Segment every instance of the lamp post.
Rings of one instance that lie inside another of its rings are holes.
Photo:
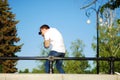
[[[102,21],[101,17],[100,20],[99,20],[100,10],[100,6],[98,9],[94,8],[89,8],[89,10],[91,10],[95,11],[96,15],[96,32],[97,36],[96,34],[97,39],[97,43],[96,46],[97,44],[96,49],[96,57],[99,58],[99,22],[100,21]],[[97,74],[99,74],[99,61],[97,60],[96,64]],[[86,14],[86,15],[89,19],[89,17],[91,13],[90,12],[89,13],[87,9]],[[90,23],[92,21],[88,20],[87,19],[87,23]]]
[[[112,23],[114,15],[112,11],[111,10],[106,8],[107,9],[103,9],[105,10],[101,13],[100,12],[101,7],[99,5],[98,9],[94,8],[89,8],[89,10],[91,10],[95,11],[96,15],[96,24],[97,36],[97,40],[96,53],[97,60],[96,64],[98,64],[96,66],[97,70],[97,74],[99,74],[99,59],[98,61],[99,55],[99,49],[100,51],[99,46],[99,27],[101,24],[99,23],[102,23],[102,26],[105,26],[109,28],[111,27],[113,22]],[[110,66],[111,70],[110,73],[114,73],[114,70],[112,69],[114,65],[114,64],[115,63],[111,62]],[[87,12],[89,11],[87,9],[86,16],[89,17],[91,13],[92,12]],[[87,23],[90,23],[90,20],[88,20]],[[112,60],[112,58],[110,59]],[[101,19],[101,17],[102,17],[102,18]],[[104,21],[103,22],[103,20],[104,20]],[[108,32],[108,34],[109,34],[109,33]]]
[[[96,57],[99,58],[99,21],[98,17],[99,13],[99,7],[98,10],[96,12],[96,17],[97,21],[96,19],[97,23],[96,21],[97,31],[97,53]],[[99,61],[97,59],[97,74],[99,74]]]

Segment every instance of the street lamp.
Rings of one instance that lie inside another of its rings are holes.
[[[87,17],[89,18],[91,14],[90,10],[94,11],[96,15],[96,30],[97,34],[96,32],[97,36],[97,41],[96,54],[97,59],[100,57],[99,56],[99,26],[101,25],[105,25],[109,26],[109,24],[107,20],[106,19],[108,19],[110,15],[109,11],[107,10],[101,14],[100,11],[101,7],[99,5],[98,9],[92,7],[92,8],[87,9],[86,14]],[[99,61],[97,60],[97,70],[97,74],[99,74]],[[88,24],[91,23],[90,19],[88,19],[87,22]],[[105,21],[103,21],[103,16],[106,18]]]
[[[100,12],[100,6],[98,9],[94,8],[88,8],[90,9],[86,11],[86,15],[89,19],[89,17],[91,13],[91,12],[88,11],[91,10],[95,11],[96,15],[96,28],[97,32],[96,30],[97,34],[96,32],[97,36],[97,41],[96,54],[97,59],[100,57],[99,56],[99,22],[102,22],[102,18],[99,18]],[[97,74],[99,74],[99,61],[97,60],[97,70]],[[88,18],[87,23],[89,24],[91,22]]]

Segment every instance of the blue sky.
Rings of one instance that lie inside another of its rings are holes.
[[[74,41],[78,39],[82,40],[85,45],[86,45],[84,49],[84,53],[86,57],[92,57],[96,54],[95,53],[91,47],[91,43],[93,42],[93,37],[96,36],[95,17],[95,13],[92,14],[90,18],[91,20],[91,24],[87,24],[86,22],[87,18],[85,14],[85,10],[81,10],[80,7],[81,0],[9,0],[10,7],[13,9],[11,11],[16,15],[15,19],[20,21],[17,25],[17,29],[18,37],[22,38],[21,39],[21,41],[17,44],[21,44],[24,43],[23,48],[22,46],[21,52],[17,53],[18,56],[40,56],[40,47],[42,47],[41,44],[43,40],[43,38],[42,37],[38,35],[40,25],[47,24],[51,27],[54,27],[58,29],[62,33],[66,47],[67,50],[70,51],[70,46],[72,41]],[[33,61],[21,60],[23,61],[18,61],[18,65],[17,66],[18,68],[23,70],[23,69],[27,68],[31,69],[37,66],[39,62]],[[42,56],[44,56],[43,54]]]

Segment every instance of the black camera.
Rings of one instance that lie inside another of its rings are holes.
[[[40,35],[43,33],[41,32],[37,33]]]

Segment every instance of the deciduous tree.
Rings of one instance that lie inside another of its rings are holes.
[[[114,22],[113,26],[110,27],[102,26],[99,27],[100,34],[99,39],[99,57],[120,57],[120,53],[119,55],[120,51],[120,24],[119,24],[116,22]],[[100,61],[100,72],[105,73],[109,73],[110,65],[108,61]],[[115,64],[115,71],[119,72],[120,69],[119,64],[120,66],[120,62],[115,62],[114,66]],[[92,45],[94,50],[96,49],[96,44],[95,43]]]
[[[78,74],[82,73],[86,73],[86,70],[91,67],[90,66],[88,63],[88,61],[81,61],[77,60],[79,61],[71,60],[69,61],[65,61],[64,64],[64,68],[67,74],[68,73],[78,73]],[[69,52],[69,56],[76,57],[85,57],[84,53],[83,55],[83,50],[85,45],[83,43],[80,39],[76,39],[78,40],[73,41],[71,45],[71,55]]]

